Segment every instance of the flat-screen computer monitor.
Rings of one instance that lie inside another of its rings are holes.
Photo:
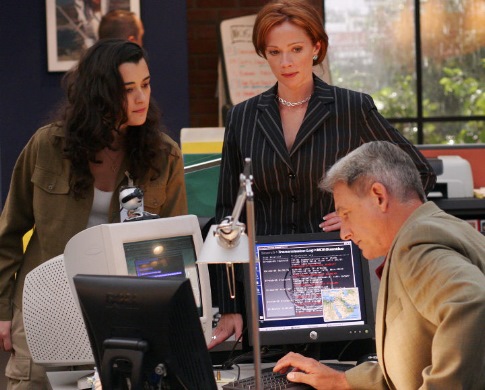
[[[259,326],[260,342],[262,346],[315,343],[318,352],[317,343],[373,338],[375,333],[374,327],[375,323],[374,317],[368,265],[357,246],[350,241],[341,240],[338,233],[325,233],[265,236],[256,238],[256,266],[257,294],[259,309]],[[250,297],[247,292],[246,300],[248,316],[251,316]]]
[[[212,305],[210,279],[207,264],[197,264],[196,260],[203,244],[199,223],[196,215],[186,215],[167,218],[99,225],[87,229],[79,233],[69,240],[65,248],[64,257],[66,271],[73,295],[77,299],[77,295],[73,282],[73,277],[78,274],[119,275],[127,275],[160,278],[171,276],[183,276],[190,280],[194,296],[207,343],[209,343],[212,332]]]
[[[102,387],[106,389],[154,389],[216,389],[216,385],[209,353],[200,324],[198,312],[192,292],[191,282],[187,279],[178,277],[153,278],[126,276],[77,275],[73,278],[97,366],[99,370]]]

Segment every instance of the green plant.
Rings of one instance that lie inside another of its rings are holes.
[[[433,123],[425,122],[424,129],[426,143],[470,143],[485,142],[485,121],[467,121],[465,117],[485,115],[485,81],[481,78],[468,75],[474,72],[470,69],[464,69],[457,66],[445,66],[439,69],[441,73],[438,77],[440,88],[425,88],[423,95],[423,117],[442,116],[445,120],[447,115],[464,116],[463,122],[444,121]],[[384,87],[373,94],[377,107],[384,116],[390,118],[416,118],[416,102],[415,81],[413,76],[398,74],[389,86]],[[408,139],[415,141],[416,130],[414,123],[402,124],[398,127]],[[427,71],[430,76],[439,70],[437,69],[431,69]],[[481,65],[485,70],[485,59],[481,59]]]

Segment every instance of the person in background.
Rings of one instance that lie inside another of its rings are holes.
[[[105,40],[96,42],[84,55],[75,69],[65,75],[67,100],[59,120],[39,129],[32,137],[19,156],[13,171],[10,188],[0,219],[0,349],[12,352],[6,370],[10,389],[45,389],[46,385],[44,369],[32,362],[25,338],[21,308],[23,284],[26,274],[40,264],[62,253],[68,240],[79,232],[89,227],[104,223],[120,222],[119,192],[122,187],[131,183],[144,191],[144,210],[165,217],[187,214],[187,208],[182,155],[178,145],[163,132],[159,112],[151,96],[150,77],[146,54],[140,46],[126,40]],[[33,233],[24,254],[22,248],[22,236],[33,228]]]
[[[292,353],[285,356],[274,367],[275,371],[286,372],[290,366],[294,368],[287,376],[292,381],[306,383],[317,389],[470,389],[485,389],[485,340],[484,336],[485,313],[485,237],[466,222],[445,213],[432,202],[426,200],[418,172],[408,155],[391,143],[382,141],[364,144],[336,163],[327,173],[320,185],[322,190],[333,194],[336,210],[341,220],[341,238],[352,241],[358,245],[367,259],[386,256],[383,264],[376,316],[376,338],[378,363],[363,363],[341,374],[314,360]]]
[[[117,9],[105,14],[102,18],[99,25],[98,34],[98,39],[108,39],[112,38],[125,39],[136,43],[141,46],[143,45],[144,27],[142,22],[138,16],[133,12],[125,10]]]
[[[240,184],[239,179],[245,158],[251,158],[252,166],[256,235],[289,234],[339,230],[340,218],[334,211],[333,197],[318,190],[318,182],[328,168],[339,159],[364,143],[376,140],[387,140],[397,145],[411,156],[418,169],[426,191],[432,190],[437,178],[424,156],[381,116],[369,95],[329,85],[313,74],[313,66],[322,62],[327,52],[328,39],[320,13],[307,0],[275,0],[265,5],[257,15],[253,30],[253,43],[257,54],[265,58],[277,80],[276,84],[267,91],[235,106],[227,114],[216,209],[216,223],[232,214]],[[235,334],[238,339],[243,329],[242,317],[244,296],[241,271],[239,266],[235,300],[230,298],[225,268],[218,266],[218,300],[221,317],[214,331],[209,349]],[[245,221],[244,212],[240,220]]]

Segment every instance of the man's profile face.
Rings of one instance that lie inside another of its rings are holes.
[[[345,184],[341,183],[337,183],[333,190],[333,194],[337,213],[341,219],[341,238],[347,240],[352,240],[361,250],[365,258],[370,260],[382,256],[386,255],[389,247],[386,240],[385,224],[386,218],[379,206],[379,201],[376,196],[372,193],[372,189],[362,197],[359,196]]]

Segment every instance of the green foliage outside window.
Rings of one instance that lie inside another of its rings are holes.
[[[446,120],[446,115],[463,116],[464,122],[425,122],[424,127],[425,143],[436,144],[485,143],[485,121],[467,121],[465,117],[485,115],[485,79],[469,76],[471,72],[452,64],[448,64],[439,70],[441,74],[438,78],[440,87],[435,90],[434,96],[427,96],[426,92],[433,89],[425,89],[423,95],[423,117],[439,116]],[[380,112],[387,118],[412,118],[416,116],[416,104],[415,83],[414,76],[401,74],[396,76],[394,81],[388,86],[382,88],[372,95]],[[399,128],[407,138],[414,142],[416,130],[413,124],[400,124]],[[485,71],[485,59],[481,59],[481,66]]]

